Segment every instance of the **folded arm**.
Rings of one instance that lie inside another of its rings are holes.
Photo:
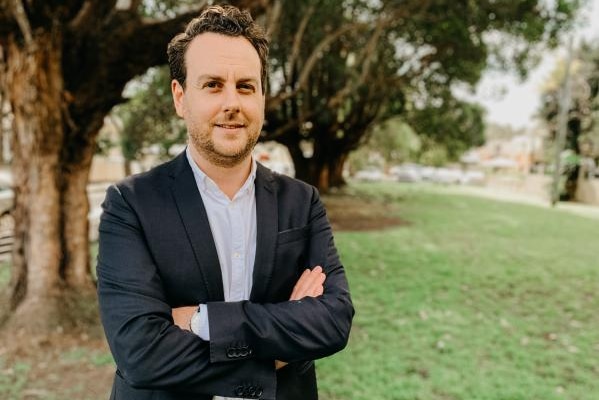
[[[322,266],[326,279],[323,284],[323,293],[315,297],[308,296],[274,304],[260,304],[249,301],[233,302],[213,302],[207,304],[209,321],[211,357],[212,362],[235,361],[227,354],[233,343],[240,343],[251,348],[252,357],[264,360],[282,360],[287,362],[312,360],[330,355],[344,348],[347,343],[354,312],[349,293],[347,281],[334,244],[331,229],[323,206],[315,189],[313,189],[308,224],[310,228],[308,241],[306,264]]]

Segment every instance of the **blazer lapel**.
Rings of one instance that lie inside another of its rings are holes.
[[[276,241],[278,230],[278,214],[274,180],[272,172],[258,163],[255,184],[257,237],[256,242],[256,254],[253,275],[253,281],[250,300],[257,302],[263,302],[267,301],[267,291],[273,271]]]
[[[224,297],[222,277],[217,251],[210,227],[206,211],[191,168],[188,162],[185,151],[176,158],[171,174],[173,181],[171,188],[181,219],[186,231],[208,293],[211,301],[224,301]]]

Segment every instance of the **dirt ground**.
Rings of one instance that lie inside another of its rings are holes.
[[[28,335],[11,332],[5,332],[0,335],[0,400],[32,400],[36,399],[53,400],[79,399],[94,400],[108,399],[115,367],[100,326],[90,327],[87,333],[58,332],[46,337],[32,337]],[[395,209],[387,203],[340,194],[323,197],[334,231],[358,231],[382,229],[407,223],[398,217]]]
[[[81,399],[108,399],[114,371],[114,365],[104,338],[97,333],[92,336],[85,334],[62,333],[58,332],[46,337],[34,337],[27,335],[5,332],[0,338],[0,398],[7,400],[27,400],[42,399],[46,400]],[[99,327],[94,327],[93,330],[97,331]]]
[[[326,207],[328,216],[334,231],[363,231],[384,229],[400,225],[404,225],[409,223],[397,216],[398,212],[395,202],[386,202],[343,194],[338,194],[322,196]]]

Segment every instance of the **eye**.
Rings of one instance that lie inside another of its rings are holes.
[[[242,92],[243,93],[251,93],[255,92],[255,86],[249,83],[241,83],[237,85],[238,90]]]
[[[207,81],[209,82],[204,83],[203,88],[216,89],[221,87],[221,83],[217,81]]]

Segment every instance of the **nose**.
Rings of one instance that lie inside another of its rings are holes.
[[[229,113],[236,113],[240,111],[240,102],[239,93],[237,92],[237,88],[233,85],[229,85],[225,88],[224,92],[223,107],[223,111]]]

